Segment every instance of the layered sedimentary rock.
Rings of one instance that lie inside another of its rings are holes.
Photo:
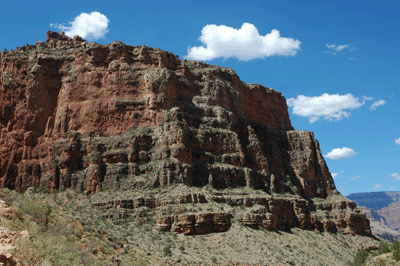
[[[0,166],[1,186],[21,191],[33,186],[42,186],[53,190],[72,187],[87,193],[94,193],[102,189],[127,190],[136,188],[149,189],[180,184],[197,187],[210,186],[215,189],[247,187],[267,193],[272,197],[255,204],[261,207],[243,218],[244,223],[254,227],[258,225],[272,230],[296,226],[313,229],[322,227],[327,231],[345,231],[357,234],[370,234],[368,220],[353,207],[335,202],[326,207],[332,215],[320,216],[309,214],[319,208],[312,207],[315,199],[325,199],[338,193],[315,138],[312,132],[294,130],[291,125],[285,99],[280,92],[259,85],[243,83],[233,70],[194,61],[181,60],[171,53],[144,46],[135,47],[116,42],[106,45],[88,43],[79,37],[72,38],[49,31],[47,41],[38,43],[34,46],[24,46],[15,51],[1,52],[0,85]],[[205,215],[182,214],[163,217],[164,228],[184,233],[204,232],[228,230],[230,221],[230,214],[213,211]],[[274,194],[285,194],[300,197],[297,201],[273,200]]]

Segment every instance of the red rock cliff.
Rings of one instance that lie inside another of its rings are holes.
[[[15,51],[2,52],[0,72],[0,164],[1,186],[20,191],[41,185],[52,190],[64,187],[72,187],[92,194],[101,188],[144,187],[168,186],[174,183],[185,183],[192,186],[203,186],[209,184],[218,189],[246,186],[272,193],[287,193],[308,198],[325,198],[336,193],[335,185],[320,151],[318,142],[311,132],[292,130],[285,99],[280,92],[262,86],[242,82],[233,70],[194,61],[181,60],[174,54],[145,46],[135,47],[116,42],[106,45],[88,43],[77,36],[73,39],[48,31],[47,43],[39,42],[34,46],[24,46]]]

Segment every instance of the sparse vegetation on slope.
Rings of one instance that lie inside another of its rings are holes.
[[[6,219],[2,219],[3,225],[14,230],[28,230],[29,234],[29,238],[20,239],[18,243],[18,248],[12,251],[13,255],[20,261],[21,265],[97,265],[134,265],[147,264],[127,251],[113,242],[104,234],[93,235],[94,231],[87,230],[76,220],[71,216],[72,212],[67,211],[75,209],[70,204],[75,204],[74,200],[77,195],[73,190],[53,194],[33,193],[18,194],[17,192],[6,189],[2,189],[0,193],[0,198],[12,207],[12,213]]]
[[[353,262],[355,252],[368,245],[377,245],[379,241],[369,237],[344,235],[337,233],[323,233],[295,228],[289,231],[270,231],[263,229],[253,229],[245,225],[239,220],[233,220],[230,228],[227,232],[199,235],[185,235],[162,231],[157,228],[155,218],[158,210],[142,207],[137,212],[119,216],[109,216],[111,210],[93,207],[92,203],[121,198],[123,193],[134,193],[106,190],[90,196],[70,189],[51,194],[29,191],[22,195],[4,188],[0,195],[13,209],[13,215],[7,222],[7,226],[17,230],[28,229],[30,237],[20,241],[19,248],[14,251],[14,255],[22,260],[24,265],[117,265],[233,265],[276,265],[280,263],[284,265],[348,265]],[[176,186],[172,188],[161,188],[157,190],[140,191],[144,196],[152,194],[155,198],[189,188],[183,186]],[[233,212],[239,216],[249,207],[233,206],[223,203],[215,204],[214,208]],[[178,208],[189,208],[194,212],[202,212],[214,206],[205,203],[199,204],[192,203]],[[164,210],[177,207],[177,205],[165,206]],[[35,214],[31,213],[33,209],[39,210]],[[202,190],[198,188],[190,188],[194,190]],[[242,194],[248,189],[244,188]]]

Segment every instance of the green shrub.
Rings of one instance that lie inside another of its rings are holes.
[[[217,261],[217,259],[214,255],[211,259],[212,263],[216,263]]]
[[[378,255],[385,254],[385,253],[389,253],[390,251],[389,244],[385,241],[381,241],[379,247],[378,252],[377,250]]]
[[[171,255],[172,254],[171,247],[172,246],[168,245],[163,248],[163,253],[166,255]]]
[[[185,247],[181,245],[179,248],[180,251],[184,251],[185,249]]]
[[[362,249],[356,253],[354,260],[354,266],[359,266],[364,265],[365,262],[368,256],[368,252],[366,250]]]
[[[397,261],[400,260],[400,242],[396,240],[395,240],[392,245],[392,258]]]

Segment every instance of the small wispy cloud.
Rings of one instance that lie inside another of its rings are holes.
[[[365,104],[365,101],[374,99],[371,97],[363,96],[361,102],[358,97],[355,97],[351,94],[342,95],[336,94],[329,94],[325,93],[320,96],[308,96],[300,95],[295,98],[291,98],[287,100],[287,104],[289,107],[293,107],[293,113],[296,115],[308,118],[310,124],[314,123],[322,117],[326,120],[335,121],[339,121],[344,117],[348,118],[351,114],[349,110],[357,109]]]
[[[328,44],[326,44],[326,47],[329,49],[325,52],[327,53],[331,53],[330,54],[336,55],[336,52],[339,52],[349,47],[349,45],[348,44],[344,45]]]
[[[328,154],[324,155],[324,157],[335,160],[345,159],[346,158],[350,158],[355,156],[359,153],[356,153],[353,149],[346,147],[342,147],[344,148],[338,148],[334,149],[330,152]]]
[[[400,145],[400,138],[396,139],[395,138],[395,143],[398,145]]]
[[[355,180],[361,178],[361,176],[357,175],[353,177],[348,178],[350,179],[348,180]]]
[[[384,100],[380,100],[375,102],[371,105],[370,110],[376,110],[377,107],[382,106],[387,102]]]
[[[185,58],[187,59],[207,61],[222,57],[226,59],[233,57],[243,61],[247,61],[252,59],[263,58],[276,55],[290,56],[294,56],[300,48],[301,41],[290,38],[282,37],[279,31],[274,29],[269,33],[264,36],[259,34],[258,29],[252,23],[244,23],[239,30],[228,26],[222,25],[218,26],[213,24],[211,25],[206,25],[202,30],[199,39],[205,46],[189,47],[188,50],[188,54]]]
[[[97,39],[104,38],[106,33],[108,33],[108,26],[109,22],[110,22],[106,16],[98,12],[92,12],[89,14],[84,12],[79,15],[71,22],[69,22],[70,26],[66,26],[63,24],[55,23],[51,23],[50,26],[58,29],[64,31],[66,35],[72,38],[76,35],[78,35],[83,38],[93,40]]]
[[[381,184],[377,184],[372,187],[374,189],[381,189],[382,187],[382,185]]]
[[[395,190],[397,188],[395,187],[389,187],[389,190]]]
[[[331,49],[337,52],[340,51],[341,51],[346,48],[350,46],[346,44],[347,45],[342,45],[330,44],[332,45],[326,44],[326,47],[329,49]]]
[[[362,96],[362,101],[370,101],[374,99],[373,97],[366,96]]]

